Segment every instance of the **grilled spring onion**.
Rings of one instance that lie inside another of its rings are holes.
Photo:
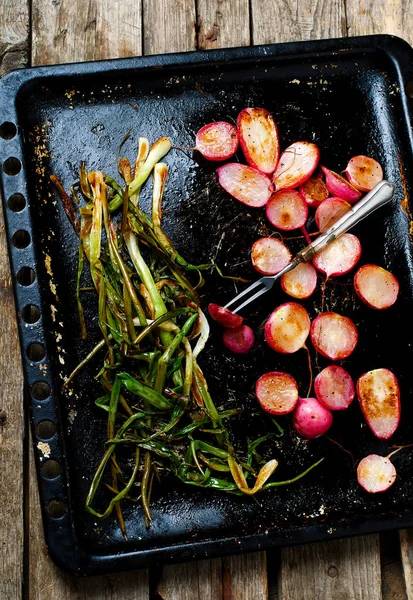
[[[51,177],[70,221],[80,238],[80,260],[76,295],[83,338],[86,332],[80,297],[80,280],[84,259],[88,259],[91,277],[98,296],[98,320],[102,338],[66,380],[65,387],[90,360],[102,357],[98,375],[104,394],[94,402],[107,416],[107,441],[86,500],[86,510],[98,518],[105,518],[115,512],[124,536],[126,532],[121,507],[121,503],[137,495],[142,505],[146,526],[151,522],[150,502],[153,483],[161,471],[170,471],[183,483],[239,495],[249,495],[287,482],[268,482],[278,463],[274,459],[263,465],[255,448],[271,435],[250,442],[246,463],[236,457],[224,422],[238,410],[218,411],[213,401],[199,363],[199,356],[207,341],[209,333],[208,323],[199,306],[197,292],[186,273],[217,267],[213,264],[196,266],[189,263],[178,253],[162,229],[162,198],[168,173],[167,165],[159,162],[172,146],[168,138],[161,138],[150,149],[146,139],[140,137],[138,155],[132,170],[128,159],[119,159],[119,169],[125,180],[124,187],[100,171],[88,172],[84,163],[80,164],[79,182],[75,187],[81,192],[84,204],[74,204],[55,175]],[[139,206],[139,191],[152,172],[153,176],[152,217],[147,216]],[[290,480],[295,481],[317,465]]]

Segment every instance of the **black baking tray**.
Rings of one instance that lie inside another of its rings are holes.
[[[322,163],[341,171],[352,154],[369,154],[381,162],[386,178],[397,186],[394,201],[356,229],[363,246],[362,262],[376,262],[396,273],[402,289],[396,305],[384,312],[370,311],[355,298],[350,285],[327,285],[326,307],[351,316],[360,329],[358,350],[344,364],[355,378],[368,369],[387,366],[397,374],[401,385],[402,419],[396,434],[387,442],[377,440],[364,423],[356,401],[344,414],[336,414],[329,436],[353,454],[356,461],[370,452],[386,453],[389,446],[413,443],[412,367],[413,363],[413,281],[409,192],[413,184],[413,145],[411,124],[413,101],[405,92],[413,78],[413,50],[406,42],[391,36],[371,36],[36,68],[12,72],[0,82],[1,131],[2,187],[25,375],[31,395],[29,403],[46,541],[52,558],[63,568],[82,575],[132,569],[156,563],[208,557],[413,525],[413,466],[409,449],[394,456],[399,478],[386,494],[370,496],[358,488],[350,455],[324,437],[308,444],[293,435],[287,416],[280,420],[286,435],[268,444],[266,454],[280,459],[278,478],[290,477],[324,455],[324,463],[299,483],[258,496],[256,501],[186,487],[168,478],[154,493],[152,526],[145,530],[140,505],[124,504],[128,541],[123,540],[115,519],[99,521],[84,512],[84,498],[104,445],[105,423],[92,401],[100,392],[93,379],[97,365],[92,363],[76,381],[69,396],[61,394],[62,381],[99,338],[92,293],[84,301],[90,334],[87,343],[81,343],[74,295],[78,243],[49,182],[49,174],[56,173],[68,188],[76,179],[79,159],[85,160],[89,169],[98,168],[116,176],[115,153],[127,130],[133,130],[123,149],[132,160],[139,134],[153,141],[165,134],[177,145],[191,148],[196,130],[211,120],[234,120],[240,109],[256,104],[274,112],[283,146],[304,138],[320,144]],[[165,199],[164,226],[180,252],[193,262],[216,260],[229,274],[254,278],[248,254],[252,241],[270,232],[261,211],[253,211],[231,199],[217,184],[214,169],[190,151],[172,150],[166,160],[171,169]],[[286,370],[295,375],[304,391],[308,378],[305,356],[288,357],[275,354],[262,343],[261,321],[286,297],[279,287],[245,313],[258,332],[258,344],[247,358],[230,356],[221,346],[219,330],[212,326],[212,339],[201,360],[217,405],[242,409],[229,428],[235,446],[243,453],[247,440],[274,427],[258,408],[252,389],[258,376],[268,370]],[[202,292],[202,302],[229,300],[237,289],[232,282],[210,276]],[[43,465],[50,458],[61,464],[61,474],[47,478]],[[320,308],[320,294],[304,302],[312,317]],[[34,343],[45,345],[44,359],[32,360]],[[143,206],[148,208],[148,192],[143,195]],[[290,241],[295,250],[302,242]],[[351,283],[351,275],[340,282]]]

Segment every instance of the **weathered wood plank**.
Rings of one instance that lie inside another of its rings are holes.
[[[282,42],[333,37],[344,36],[346,32],[345,5],[344,0],[320,0],[316,2],[309,0],[269,0],[263,2],[259,0],[251,0],[252,20],[252,43],[258,44]]]
[[[221,48],[235,46],[245,46],[250,44],[249,9],[249,0],[197,0],[198,49],[206,49]]]
[[[164,567],[161,580],[157,590],[159,596],[164,600],[222,600],[222,566],[221,559],[214,560],[206,560],[190,563],[186,563]]]
[[[1,376],[0,395],[0,533],[1,540],[0,553],[0,598],[7,600],[21,600],[23,589],[24,533],[23,500],[23,453],[24,419],[23,380],[15,310],[1,197],[0,199],[0,372]],[[29,51],[29,9],[27,0],[0,0],[0,77],[12,70],[27,66]]]
[[[400,538],[401,557],[402,561],[406,593],[408,600],[413,600],[413,532],[412,528],[407,530],[401,530],[399,534]]]
[[[268,597],[268,585],[266,552],[255,552],[253,553],[233,556],[223,559],[223,600],[266,600]]]
[[[284,600],[324,600],[329,597],[338,600],[382,600],[379,538],[376,534],[362,537],[314,544],[285,549],[282,553],[281,566],[281,586],[280,597]]]
[[[356,0],[347,0],[346,5],[348,29],[348,34],[352,36],[372,34],[392,34],[405,38],[411,45],[413,42],[413,4],[412,0],[387,0],[384,2],[375,2],[372,0],[367,0],[361,3]]]
[[[195,27],[196,15],[195,0],[147,0],[143,0],[143,20],[144,24],[143,43],[144,54],[154,54],[196,50],[196,31]]]
[[[32,0],[32,39],[33,43],[32,56],[33,64],[49,64],[123,57],[140,55],[142,50],[141,25],[141,4],[132,0],[125,0],[121,2],[112,2],[110,0]]]

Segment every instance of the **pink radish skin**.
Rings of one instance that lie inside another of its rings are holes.
[[[388,457],[384,457],[375,454],[371,454],[361,460],[357,468],[357,480],[360,486],[367,492],[372,494],[386,491],[392,486],[396,479],[397,474],[394,466]]]
[[[284,292],[293,297],[299,299],[304,299],[310,297],[316,289],[317,279],[317,274],[315,268],[309,263],[301,263],[291,271],[281,276],[281,285]]]
[[[307,312],[301,305],[293,302],[289,302],[282,305],[275,309],[265,324],[264,333],[266,341],[271,348],[276,351],[281,353],[288,354],[293,353],[305,347],[305,343],[310,331],[311,322]]]
[[[330,193],[334,197],[338,197],[352,204],[361,198],[361,193],[354,187],[347,180],[337,173],[322,166],[321,168],[326,178],[326,185]]]
[[[298,434],[307,439],[314,439],[323,435],[330,429],[333,421],[333,417],[331,411],[326,408],[315,398],[300,398],[293,415],[293,425]]]
[[[361,245],[357,237],[352,234],[347,233],[342,235],[331,243],[323,250],[316,255],[313,260],[313,265],[321,272],[327,275],[327,277],[344,275],[350,271],[357,263],[360,258],[362,250]]]
[[[305,201],[297,191],[293,190],[289,191],[283,191],[277,192],[271,196],[266,206],[266,215],[271,224],[275,227],[281,230],[293,230],[304,226],[308,217],[308,207]]]
[[[243,324],[237,327],[225,330],[223,336],[223,344],[232,352],[238,354],[244,354],[250,351],[254,345],[255,341],[255,336],[253,331],[248,325]]]
[[[277,166],[280,150],[278,132],[276,124],[270,112],[263,108],[245,108],[239,115],[237,121],[237,125],[241,146],[246,159],[251,166],[268,175],[272,174]]]
[[[388,308],[396,302],[399,291],[399,284],[395,276],[381,267],[376,265],[368,264],[359,268],[354,277],[354,288],[359,298],[368,306],[374,309],[381,310]]]
[[[316,168],[319,160],[320,153],[318,147],[312,143],[303,141],[301,142],[296,142],[288,147],[282,154],[275,172],[273,176],[273,181],[277,191],[284,189],[292,189],[304,183],[312,174]]]
[[[209,303],[208,309],[210,316],[215,320],[221,325],[227,328],[231,329],[240,326],[243,322],[243,318],[239,315],[233,313],[228,309],[213,303]]]
[[[396,376],[389,370],[384,368],[380,368],[368,372],[364,374],[358,379],[356,388],[360,406],[367,423],[374,435],[380,439],[388,439],[393,435],[397,428],[400,420],[400,394],[398,382]]]
[[[331,197],[321,203],[316,210],[315,217],[316,224],[320,232],[324,232],[336,222],[340,217],[351,209],[351,205],[340,198]]]
[[[329,197],[329,192],[325,184],[320,176],[316,177],[312,176],[305,182],[299,187],[299,192],[310,207],[316,208],[325,200]]]
[[[350,375],[341,366],[331,365],[322,370],[317,376],[314,381],[314,389],[317,399],[326,407],[331,410],[344,410],[350,405],[354,398],[355,394],[355,389],[353,381]]]
[[[239,144],[238,135],[236,128],[232,124],[222,121],[207,124],[200,129],[196,135],[196,149],[207,159],[213,161],[221,161],[226,160],[233,156],[236,152]]]
[[[383,171],[381,165],[371,157],[360,155],[351,158],[347,166],[345,173],[348,180],[356,189],[362,192],[367,192],[373,189],[379,182],[383,180]]]
[[[272,185],[270,179],[255,168],[237,163],[229,163],[217,169],[219,182],[223,188],[237,200],[253,208],[257,208],[265,206],[272,193]]]
[[[347,358],[354,350],[357,344],[358,338],[357,328],[350,318],[338,314],[333,312],[326,312],[318,315],[312,323],[310,335],[314,347],[319,354],[333,361]]]
[[[266,275],[273,275],[280,272],[290,261],[292,257],[290,252],[283,242],[275,238],[261,238],[253,244],[251,252],[251,258],[253,266],[259,273]]]
[[[298,400],[298,387],[294,378],[288,374],[280,372],[270,372],[261,376],[257,382],[255,392],[261,407],[268,413],[275,415],[285,415],[293,411],[297,404]]]

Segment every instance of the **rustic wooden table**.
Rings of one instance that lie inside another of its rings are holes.
[[[346,600],[413,599],[413,532],[404,531],[315,544],[272,552],[259,552],[241,556],[170,566],[155,570],[87,579],[75,579],[56,568],[48,557],[43,537],[35,474],[23,401],[23,382],[12,289],[2,216],[0,215],[0,537],[0,600],[7,600],[113,600],[254,600],[281,598],[285,600]],[[11,70],[26,66],[266,43],[378,33],[394,33],[413,43],[413,0],[210,0],[30,0],[0,0],[0,76]]]

